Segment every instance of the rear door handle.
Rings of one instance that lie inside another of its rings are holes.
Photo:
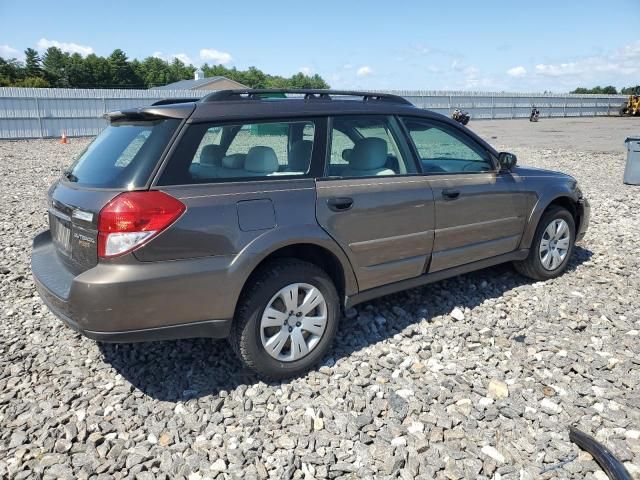
[[[353,203],[353,199],[349,197],[332,197],[327,200],[327,204],[332,211],[339,212],[348,210],[352,207]]]
[[[442,191],[442,196],[448,199],[454,199],[459,197],[461,191],[457,190],[445,189],[443,190]]]

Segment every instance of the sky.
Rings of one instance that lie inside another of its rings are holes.
[[[0,56],[21,58],[27,46],[42,51],[51,45],[73,53],[107,55],[116,48],[124,50],[131,59],[157,56],[171,60],[174,56],[194,65],[219,63],[243,69],[253,65],[268,73],[289,76],[297,72],[320,75],[334,88],[410,90],[462,90],[479,91],[566,92],[580,86],[612,85],[620,87],[640,84],[640,32],[636,26],[640,13],[640,0],[522,1],[460,0],[444,2],[418,1],[374,1],[325,0],[321,2],[277,1],[130,1],[0,0]]]

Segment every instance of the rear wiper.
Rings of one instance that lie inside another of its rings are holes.
[[[64,177],[71,182],[77,182],[78,180],[77,176],[76,176],[70,171],[67,170],[63,172]]]

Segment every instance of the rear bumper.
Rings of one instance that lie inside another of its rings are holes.
[[[578,231],[576,237],[576,241],[581,241],[584,237],[588,228],[590,220],[590,204],[586,198],[579,199],[577,204],[578,210],[578,214],[580,221]]]
[[[228,271],[228,260],[221,258],[149,263],[140,263],[136,265],[110,264],[101,264],[78,275],[73,275],[60,260],[48,231],[37,236],[34,241],[31,265],[35,284],[40,297],[52,312],[74,330],[92,339],[107,342],[132,342],[201,337],[223,338],[229,336],[233,313],[226,315],[232,308],[228,301],[219,301],[221,297],[230,297],[228,293],[215,291],[216,286],[224,285],[224,278]]]

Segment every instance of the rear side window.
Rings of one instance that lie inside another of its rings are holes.
[[[236,179],[252,179],[305,176],[310,171],[315,132],[315,125],[313,120],[302,120],[298,121],[259,123],[241,123],[222,125],[193,125],[188,128],[171,160],[159,180],[158,185],[173,185],[207,183]]]
[[[144,187],[174,132],[181,121],[173,118],[151,121],[123,121],[113,122],[101,132],[75,162],[66,175],[67,180],[82,186],[97,188],[120,188],[129,190]]]
[[[331,133],[331,146],[328,169],[328,175],[334,177],[358,177],[402,175],[416,173],[416,166],[405,144],[401,143],[401,137],[398,133],[396,120],[392,117],[376,115],[366,116],[341,116],[333,118]]]

